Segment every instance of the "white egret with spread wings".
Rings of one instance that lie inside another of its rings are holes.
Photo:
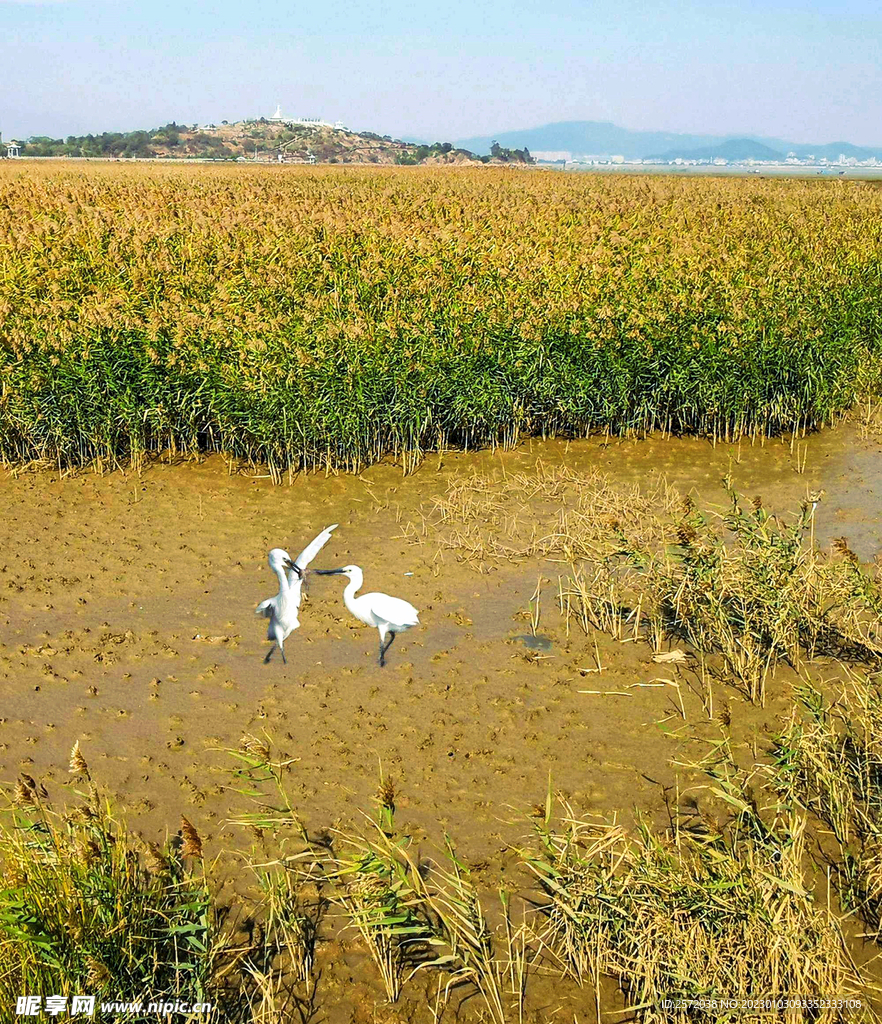
[[[279,579],[279,594],[260,603],[255,613],[270,619],[267,639],[275,642],[281,653],[283,662],[287,664],[284,648],[284,640],[300,626],[299,615],[304,577],[307,567],[328,540],[338,523],[323,530],[293,561],[285,550],[276,548],[269,552],[269,566]],[[267,654],[263,663],[269,662],[275,649],[274,645]]]

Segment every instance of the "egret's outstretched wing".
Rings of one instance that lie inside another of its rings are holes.
[[[333,531],[337,528],[338,524],[333,524],[321,532],[298,556],[295,561],[298,567],[302,570],[306,568],[329,539]],[[295,570],[289,570],[289,582],[293,582],[291,577]]]
[[[262,615],[267,618],[271,618],[273,613],[273,606],[274,598],[269,598],[260,603],[255,610],[255,615]]]
[[[295,618],[301,604],[303,588],[303,582],[301,578],[297,576],[294,570],[289,570],[289,592],[286,599],[285,608],[289,612],[293,609]]]

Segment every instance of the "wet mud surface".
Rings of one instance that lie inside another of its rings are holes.
[[[0,752],[3,781],[11,782],[19,770],[62,778],[71,744],[78,738],[102,782],[147,829],[162,831],[186,812],[217,839],[236,802],[222,787],[231,761],[223,752],[247,734],[268,734],[283,753],[300,759],[290,776],[303,817],[318,825],[370,805],[380,765],[398,784],[402,814],[429,832],[447,829],[475,855],[488,856],[523,832],[523,813],[544,799],[550,771],[555,786],[592,812],[657,807],[672,784],[673,732],[688,733],[692,716],[657,724],[678,710],[671,693],[655,688],[627,697],[581,694],[665,675],[644,644],[617,644],[599,635],[602,672],[597,670],[593,640],[563,630],[554,605],[561,565],[504,564],[480,574],[422,529],[421,511],[462,473],[527,471],[538,462],[605,471],[615,483],[648,482],[659,475],[704,503],[724,503],[720,478],[729,470],[737,488],[782,511],[796,508],[809,491],[826,491],[816,516],[816,541],[823,546],[844,533],[863,561],[882,551],[882,466],[878,441],[845,424],[800,442],[801,453],[781,442],[727,447],[690,439],[529,443],[515,451],[436,456],[407,478],[394,466],[375,466],[360,476],[303,476],[289,486],[229,472],[221,459],[186,465],[153,464],[139,475],[28,473],[0,478],[0,683],[3,705]],[[299,630],[288,640],[289,663],[263,665],[265,621],[253,616],[254,606],[277,589],[265,562],[267,549],[281,544],[295,554],[322,526],[341,523],[314,566],[362,565],[366,587],[405,598],[420,608],[422,625],[397,639],[382,670],[376,663],[377,633],[351,619],[342,602],[343,578],[310,577]],[[546,580],[537,638],[531,635],[528,609],[540,572]],[[775,715],[773,702],[763,713],[744,705],[740,717],[749,731]]]

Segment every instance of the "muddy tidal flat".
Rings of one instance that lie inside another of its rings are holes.
[[[467,475],[528,473],[540,464],[601,471],[623,486],[664,480],[706,504],[725,502],[720,478],[730,471],[736,488],[783,512],[794,510],[811,491],[825,491],[816,515],[815,541],[823,546],[842,534],[867,563],[882,549],[882,447],[877,436],[846,423],[799,441],[715,446],[700,439],[666,439],[525,443],[515,450],[433,456],[408,477],[393,465],[378,465],[360,475],[304,475],[281,487],[214,457],[199,463],[153,463],[139,473],[3,473],[0,574],[0,777],[10,785],[19,772],[67,783],[67,752],[78,739],[97,776],[140,832],[161,840],[184,813],[204,830],[207,844],[230,844],[238,834],[228,820],[249,807],[229,786],[230,757],[244,735],[268,736],[284,756],[298,759],[289,776],[300,815],[317,828],[370,808],[380,768],[397,782],[399,814],[412,828],[431,836],[448,829],[472,858],[505,862],[505,849],[524,834],[524,815],[543,801],[549,782],[587,812],[628,814],[636,808],[660,814],[678,781],[670,759],[711,730],[695,696],[684,686],[682,710],[669,687],[624,688],[664,676],[647,646],[564,631],[556,599],[563,566],[539,559],[478,570],[453,549],[440,546],[430,522],[433,499]],[[322,526],[341,524],[315,565],[329,568],[355,562],[365,570],[366,587],[404,597],[421,610],[421,626],[398,639],[383,670],[376,663],[376,632],[355,622],[343,607],[340,577],[310,578],[299,629],[288,641],[288,664],[263,664],[265,623],[252,614],[257,603],[275,591],[265,554],[275,545],[297,552]],[[744,743],[754,742],[789,703],[784,684],[772,688],[766,708],[753,708],[732,692],[733,729]],[[539,584],[538,627],[531,627],[530,605]]]

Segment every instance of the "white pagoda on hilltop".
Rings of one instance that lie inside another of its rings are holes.
[[[264,119],[272,123],[291,125],[319,127],[330,128],[340,130],[346,130],[343,122],[339,121],[332,123],[324,121],[318,118],[293,118],[282,115],[280,103],[276,108],[275,112],[272,117]]]

